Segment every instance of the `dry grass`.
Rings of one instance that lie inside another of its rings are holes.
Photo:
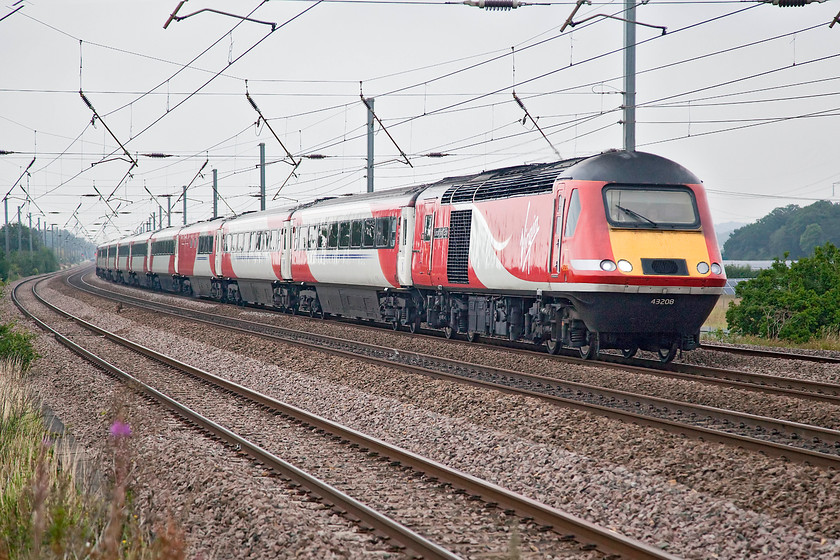
[[[0,560],[84,558],[99,560],[123,558],[140,560],[151,559],[179,560],[186,557],[186,547],[183,530],[165,515],[160,517],[166,520],[162,526],[156,527],[157,535],[149,528],[140,526],[130,502],[130,448],[127,444],[128,434],[124,429],[111,438],[114,457],[113,488],[102,493],[84,491],[84,481],[75,479],[82,471],[75,462],[76,454],[62,443],[66,440],[46,431],[40,408],[27,389],[22,368],[14,363],[0,362],[0,488]]]
[[[736,300],[735,296],[723,295],[720,298],[713,309],[709,317],[704,324],[704,327],[707,327],[713,330],[724,330],[728,328],[725,315],[730,303]]]

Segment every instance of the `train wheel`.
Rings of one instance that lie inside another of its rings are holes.
[[[677,343],[673,342],[670,347],[660,348],[658,351],[660,362],[665,363],[670,363],[675,357],[677,353],[678,347]]]
[[[451,339],[454,333],[453,327],[449,326],[445,326],[443,329],[444,334],[447,339]]]
[[[400,329],[400,325],[399,320],[394,320],[391,324],[392,329],[395,331],[399,331]]]
[[[476,341],[478,337],[478,333],[473,331],[469,331],[467,334],[467,340],[472,343]]]
[[[420,321],[418,320],[414,320],[416,321],[411,321],[409,324],[409,331],[413,334],[415,334],[420,328]]]
[[[597,332],[587,332],[588,341],[588,345],[579,347],[580,357],[587,360],[594,359],[598,356],[600,348],[599,347],[599,338]]]
[[[562,343],[560,340],[551,338],[550,337],[545,340],[545,346],[549,354],[553,355],[557,355],[562,347]]]
[[[622,353],[623,357],[627,359],[631,358],[635,356],[638,350],[638,346],[634,345],[627,348],[623,349],[622,348]]]

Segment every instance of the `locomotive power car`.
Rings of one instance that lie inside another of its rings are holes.
[[[255,304],[316,316],[335,315],[383,322],[415,332],[420,326],[443,330],[445,335],[492,336],[543,344],[552,354],[564,347],[577,349],[583,358],[594,358],[601,349],[619,349],[628,358],[640,349],[659,353],[661,361],[671,361],[678,350],[691,350],[699,345],[699,330],[721,294],[726,281],[703,185],[693,173],[665,158],[642,152],[609,151],[594,156],[505,168],[375,193],[349,195],[137,235],[98,247],[97,274],[110,280],[230,302]]]

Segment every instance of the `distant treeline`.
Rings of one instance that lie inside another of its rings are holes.
[[[0,227],[0,281],[4,282],[22,277],[34,275],[58,270],[59,263],[53,251],[43,245],[39,232],[18,224],[9,224],[9,253],[5,252],[5,233],[6,226]],[[30,235],[32,235],[32,251],[29,250],[30,244]]]
[[[725,243],[723,249],[724,257],[731,260],[761,260],[784,259],[787,252],[789,259],[796,260],[812,254],[815,248],[828,242],[840,247],[840,204],[835,204],[828,201],[819,201],[803,208],[793,205],[777,208],[756,222],[736,229]]]

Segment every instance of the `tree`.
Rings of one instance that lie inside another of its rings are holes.
[[[799,240],[799,245],[802,251],[809,254],[818,246],[823,245],[826,241],[826,237],[821,226],[816,223],[811,223],[806,227]]]
[[[736,287],[736,294],[741,300],[739,304],[731,303],[726,315],[730,328],[742,334],[755,335],[768,338],[779,338],[801,343],[820,335],[840,332],[840,249],[829,242],[822,246],[815,247],[813,256],[800,259],[788,267],[784,261],[776,260],[770,268],[762,271],[756,278],[739,283]]]

